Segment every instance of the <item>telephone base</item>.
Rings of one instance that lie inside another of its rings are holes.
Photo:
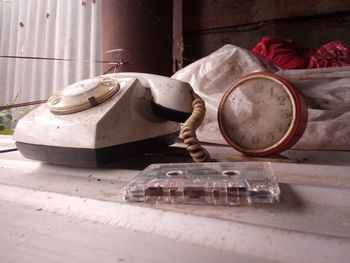
[[[177,132],[169,134],[144,140],[143,140],[117,145],[97,149],[85,148],[75,148],[41,145],[32,144],[20,142],[16,142],[16,146],[23,156],[29,159],[37,160],[42,162],[61,165],[93,168],[98,167],[102,167],[120,160],[129,158],[136,155],[144,153],[151,149],[166,147],[176,142],[180,133]]]

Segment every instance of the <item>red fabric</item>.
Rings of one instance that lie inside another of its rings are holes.
[[[265,36],[255,47],[251,49],[251,52],[258,57],[268,61],[273,64],[283,69],[299,69],[312,68],[329,67],[350,66],[350,48],[346,46],[343,42],[336,40],[330,42],[322,46],[317,50],[312,50],[301,47],[299,44],[292,40],[288,40],[275,37]]]
[[[291,40],[287,40],[269,36],[265,36],[251,51],[256,56],[267,60],[271,63],[283,69],[299,69],[306,68],[308,64],[308,59],[305,55],[305,50],[295,42]]]
[[[350,48],[348,47],[342,42],[338,40],[334,40],[320,47],[317,51],[310,55],[309,63],[308,68],[333,67],[350,66]]]

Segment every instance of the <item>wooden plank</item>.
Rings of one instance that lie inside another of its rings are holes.
[[[174,0],[173,3],[173,72],[177,71],[183,67],[183,52],[184,48],[183,37],[183,22],[182,11],[183,1],[181,0]]]
[[[335,15],[328,15],[315,18],[303,18],[273,21],[259,24],[252,26],[235,27],[221,30],[214,30],[203,32],[189,33],[185,34],[185,48],[184,57],[186,64],[205,56],[216,50],[226,44],[231,44],[249,49],[256,45],[264,35],[271,35],[294,40],[298,42],[302,46],[315,49],[328,42],[335,39],[341,40],[350,45],[349,35],[350,27],[350,14],[341,16]]]
[[[350,0],[335,0],[331,1],[327,0],[247,0],[187,0],[183,2],[184,20],[185,31],[192,31],[218,28],[222,28],[253,23],[262,21],[280,19],[294,17],[301,17],[348,11],[350,10]]]

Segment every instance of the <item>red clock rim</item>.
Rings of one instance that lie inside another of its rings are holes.
[[[307,120],[307,108],[304,101],[302,97],[299,93],[288,81],[281,77],[275,74],[268,72],[254,72],[256,73],[251,73],[240,78],[236,81],[232,83],[224,94],[220,102],[218,110],[218,122],[220,131],[227,143],[238,151],[243,153],[249,156],[265,156],[281,152],[291,147],[300,139],[306,128]],[[237,84],[247,79],[254,77],[255,76],[257,78],[267,76],[274,78],[283,83],[285,86],[291,93],[295,103],[295,120],[292,129],[287,137],[279,144],[274,148],[270,149],[266,151],[262,150],[257,152],[254,152],[242,150],[242,146],[238,148],[236,144],[232,142],[229,135],[225,131],[221,115],[223,105],[229,95],[237,86]]]

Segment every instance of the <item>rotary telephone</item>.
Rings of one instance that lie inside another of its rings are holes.
[[[99,167],[115,161],[135,155],[156,147],[166,146],[176,142],[180,133],[188,150],[194,161],[201,162],[209,159],[208,152],[200,146],[196,137],[195,131],[203,120],[205,112],[205,105],[203,101],[192,89],[189,83],[157,75],[138,73],[116,73],[96,77],[77,82],[52,95],[47,103],[32,111],[18,122],[14,135],[14,139],[19,150],[24,157],[45,162],[64,165],[88,167]],[[182,128],[179,123],[183,123]]]

